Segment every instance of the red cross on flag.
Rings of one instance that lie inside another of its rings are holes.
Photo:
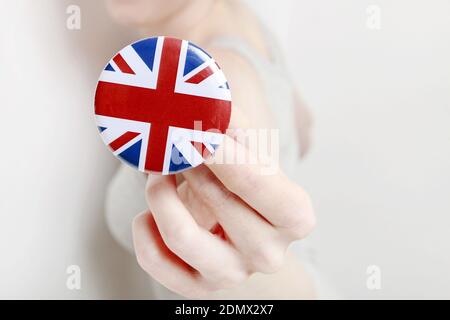
[[[100,75],[95,96],[95,113],[97,125],[103,140],[118,158],[141,171],[166,174],[173,174],[196,166],[202,163],[205,157],[213,153],[223,139],[223,135],[228,127],[231,114],[231,95],[227,81],[222,71],[213,58],[200,48],[187,41],[162,36],[142,40],[125,47],[110,60]]]

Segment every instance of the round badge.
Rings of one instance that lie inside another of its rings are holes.
[[[231,114],[231,93],[226,79],[221,69],[212,57],[199,47],[185,40],[160,36],[139,41],[127,46],[117,53],[107,64],[100,76],[95,95],[95,117],[102,139],[117,158],[143,172],[174,174],[197,166],[213,153],[222,140],[229,123]]]

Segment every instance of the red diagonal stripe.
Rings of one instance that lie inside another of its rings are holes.
[[[185,81],[189,83],[197,84],[201,82],[205,79],[207,78],[214,73],[213,69],[210,67],[208,66],[187,80]]]
[[[134,132],[128,131],[110,143],[109,145],[114,152],[134,138],[140,134],[136,132]]]
[[[191,143],[195,149],[199,152],[204,159],[208,158],[211,154],[210,152],[205,145],[201,142],[199,142],[191,141]]]
[[[122,72],[130,74],[135,74],[134,72],[121,55],[119,52],[113,59],[113,60]]]

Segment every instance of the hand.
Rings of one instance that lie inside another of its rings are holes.
[[[241,164],[237,165],[206,164],[182,173],[185,180],[177,186],[175,176],[161,176],[149,175],[146,190],[146,194],[149,211],[136,216],[133,226],[134,247],[140,266],[155,279],[168,288],[184,296],[199,298],[208,296],[212,291],[234,287],[241,283],[255,272],[274,273],[283,265],[287,248],[292,241],[304,238],[312,229],[315,223],[315,219],[309,197],[302,188],[290,181],[281,172],[271,175],[260,175],[260,165]],[[217,151],[218,155],[233,152],[249,152],[246,148],[227,136],[223,144]]]

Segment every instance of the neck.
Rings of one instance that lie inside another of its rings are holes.
[[[165,35],[188,40],[200,44],[206,44],[212,35],[223,29],[223,22],[221,27],[220,24],[224,21],[223,17],[229,9],[224,0],[210,0],[206,6],[204,1],[186,1],[186,5],[177,12],[157,24],[143,27],[140,31],[141,35],[146,36]]]

